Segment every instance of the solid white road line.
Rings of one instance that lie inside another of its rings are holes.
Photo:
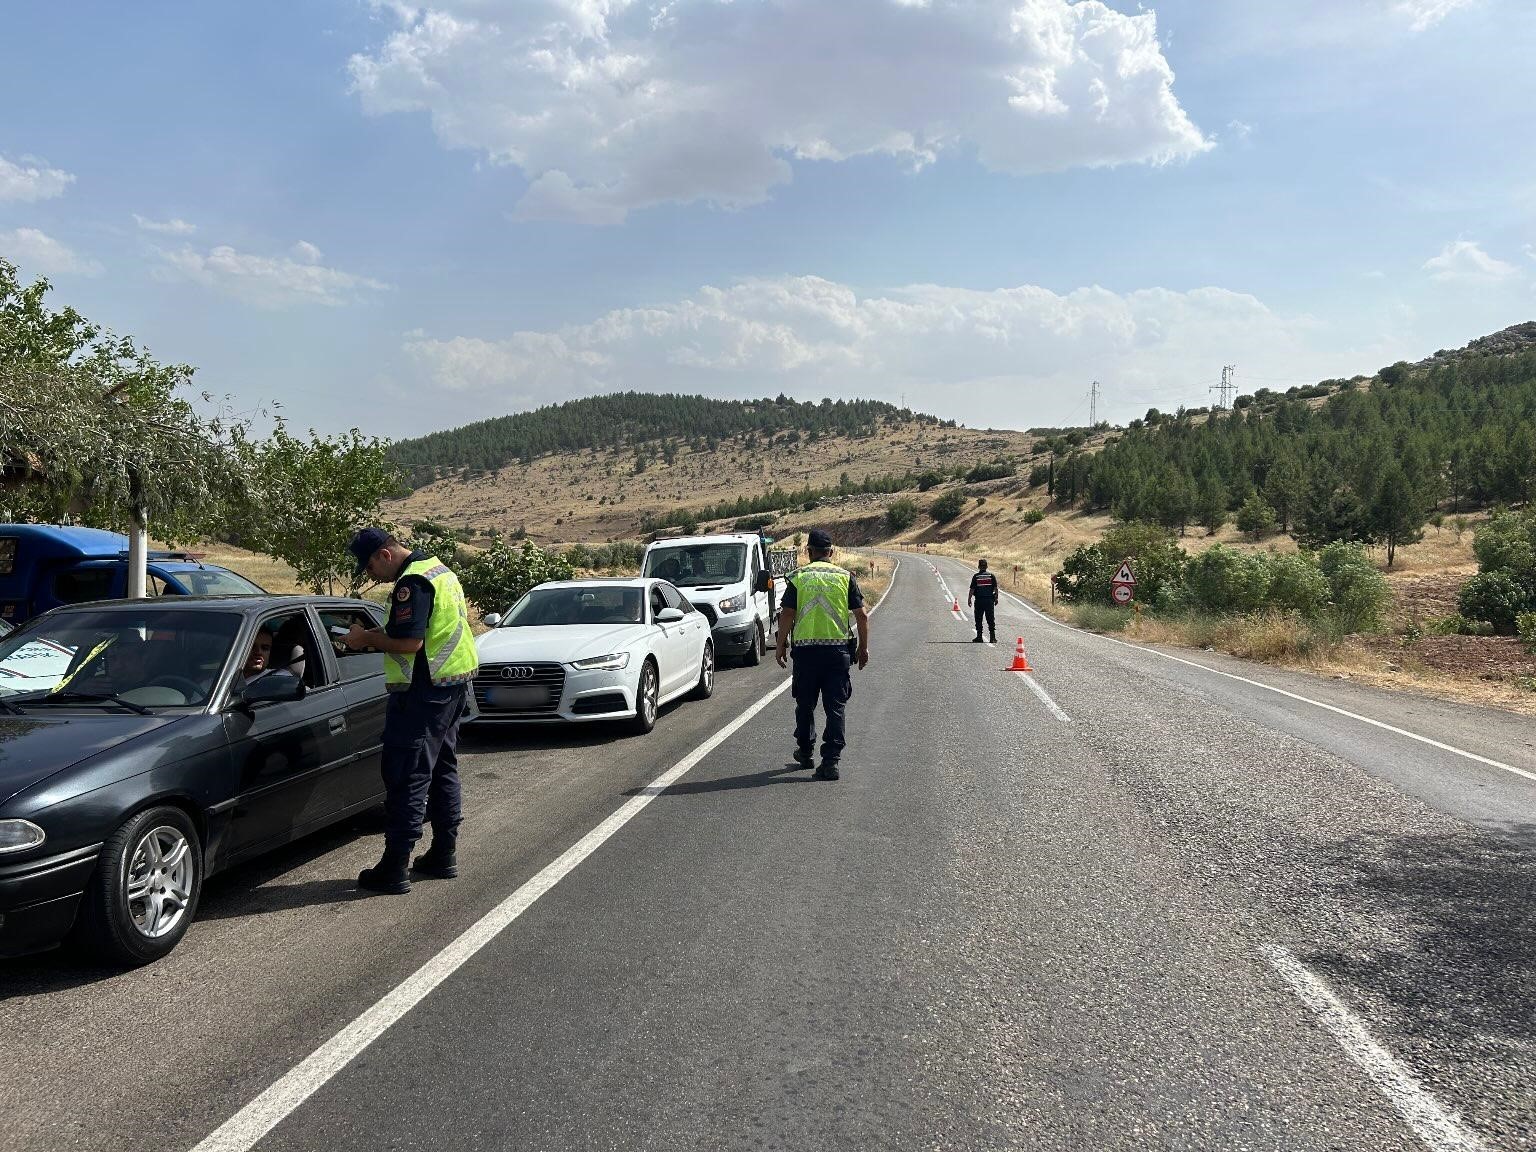
[[[1154,649],[1071,627],[1046,615],[1010,593],[1005,593],[1021,607],[1053,625],[1138,651],[1157,656],[1220,676],[1343,716],[1487,766],[1536,782],[1536,773],[1459,748],[1420,734],[1320,701],[1267,684]]]
[[[1444,1108],[1391,1052],[1378,1043],[1328,986],[1282,947],[1268,944],[1260,949],[1261,955],[1330,1032],[1353,1061],[1373,1080],[1425,1145],[1436,1152],[1483,1152],[1486,1146],[1475,1134],[1466,1128],[1456,1114]]]
[[[1019,671],[1010,673],[1021,679],[1046,706],[1055,717],[1062,722],[1068,724],[1072,723],[1070,718],[1054,701],[1032,675],[1026,672]]]
[[[789,688],[793,680],[786,679],[636,795],[362,1014],[198,1144],[192,1152],[247,1152],[277,1125],[545,894],[656,798]],[[890,580],[893,587],[901,566],[898,559]],[[871,612],[872,616],[890,595],[890,588]]]

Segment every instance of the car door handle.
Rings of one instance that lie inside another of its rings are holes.
[[[347,727],[345,717],[331,717],[328,722],[329,731],[333,734],[339,734],[345,732]]]

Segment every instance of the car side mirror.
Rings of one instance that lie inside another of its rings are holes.
[[[241,701],[249,706],[262,703],[291,702],[304,698],[307,690],[303,680],[291,672],[281,669],[274,669],[266,672],[247,683],[240,694]]]
[[[657,624],[668,624],[678,622],[684,619],[684,613],[679,609],[668,607],[663,609],[656,614],[655,620]]]
[[[494,612],[482,618],[482,621],[487,628],[494,628],[499,626],[503,618],[500,614]]]
[[[762,593],[772,592],[773,587],[773,578],[771,573],[766,571],[761,571],[758,575],[757,586],[755,591]]]

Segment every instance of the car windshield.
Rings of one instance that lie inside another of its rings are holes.
[[[245,578],[233,572],[220,569],[200,568],[174,571],[169,573],[177,582],[184,585],[192,595],[263,595],[263,589]]]
[[[17,704],[48,704],[83,697],[115,698],[140,707],[196,706],[206,703],[231,652],[242,621],[236,613],[155,610],[115,611],[66,609],[43,617],[0,639],[0,694]]]
[[[647,554],[644,574],[666,580],[679,587],[735,583],[742,579],[746,558],[746,546],[740,543],[718,543],[653,547]]]
[[[637,624],[643,622],[643,589],[635,586],[560,585],[535,588],[525,595],[510,611],[499,627],[523,627],[594,624]]]

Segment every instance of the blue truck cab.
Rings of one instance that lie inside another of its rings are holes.
[[[14,626],[60,605],[126,597],[128,575],[128,537],[94,528],[32,524],[0,524],[0,621]],[[146,589],[148,595],[260,595],[265,590],[229,569],[202,563],[189,553],[153,551],[148,554]]]

